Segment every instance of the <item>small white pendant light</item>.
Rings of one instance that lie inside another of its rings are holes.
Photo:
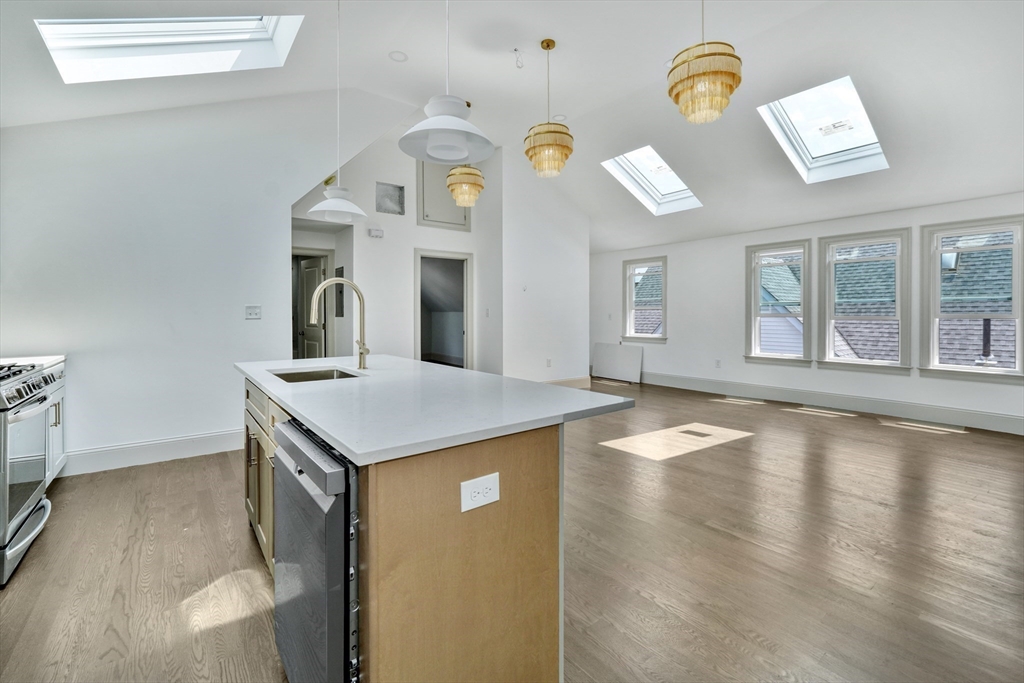
[[[449,94],[450,50],[448,4],[446,0],[446,94],[432,97],[423,109],[428,118],[409,129],[399,141],[399,147],[404,153],[417,159],[433,163],[451,165],[463,165],[485,160],[494,153],[494,145],[479,128],[468,122],[469,106],[465,100]]]
[[[340,131],[341,127],[340,116],[340,46],[341,38],[340,15],[340,0],[338,0],[337,63],[337,152],[338,171],[324,184],[329,186],[324,191],[326,199],[317,204],[308,211],[307,215],[316,220],[347,224],[361,223],[367,221],[367,216],[356,204],[351,201],[351,192],[346,188],[340,187]],[[338,183],[332,187],[328,185],[333,178]]]

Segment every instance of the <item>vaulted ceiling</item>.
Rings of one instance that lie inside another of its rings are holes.
[[[472,101],[472,121],[513,155],[519,155],[525,130],[544,119],[544,55],[538,41],[551,36],[559,45],[552,54],[552,112],[566,115],[577,148],[560,178],[547,180],[592,218],[592,251],[638,247],[1024,190],[1024,69],[1019,40],[1024,31],[1024,3],[976,0],[939,2],[707,2],[707,38],[731,42],[743,60],[743,82],[721,121],[700,126],[688,124],[665,94],[665,61],[700,38],[699,1],[455,1],[451,2],[451,92]],[[0,1],[0,125],[9,126],[333,88],[335,81],[336,4],[323,1],[217,2],[216,14],[306,14],[306,18],[286,65],[279,69],[67,86],[62,83],[31,20],[38,18],[200,16],[212,13],[206,1]],[[432,95],[444,92],[444,3],[436,0],[417,2],[350,2],[342,2],[341,84],[420,106]],[[890,163],[889,170],[812,185],[804,184],[755,111],[757,106],[846,75],[852,76]],[[705,206],[676,214],[653,217],[599,165],[604,159],[650,143],[690,187]],[[395,49],[409,54],[408,62],[396,63],[387,57]],[[523,68],[517,68],[512,48],[523,52]]]

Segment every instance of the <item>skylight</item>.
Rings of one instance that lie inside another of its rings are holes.
[[[683,182],[651,146],[646,146],[602,162],[602,166],[645,206],[655,215],[662,215],[703,206]]]
[[[80,20],[36,20],[36,24],[64,82],[68,84],[270,68],[283,66],[304,17],[299,16],[261,16]]]
[[[758,111],[786,154],[807,183],[814,183],[888,168],[881,146],[851,79],[848,76],[759,107]]]

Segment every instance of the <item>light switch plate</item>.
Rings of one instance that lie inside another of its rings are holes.
[[[261,305],[245,305],[245,320],[257,320],[261,319]]]
[[[467,481],[461,482],[461,511],[465,512],[496,501],[500,499],[499,480],[499,472],[490,474]]]

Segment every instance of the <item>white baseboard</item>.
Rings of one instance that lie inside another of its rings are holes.
[[[862,397],[830,393],[682,376],[660,373],[642,372],[641,383],[737,397],[779,401],[917,420],[1024,435],[1024,418],[1013,415],[944,407],[910,402]]]
[[[585,377],[569,378],[566,379],[545,381],[545,383],[555,385],[573,388],[589,390],[591,385],[591,378],[588,376]]]
[[[62,477],[198,456],[227,451],[243,449],[243,430],[228,430],[226,431],[98,448],[69,452],[67,462],[57,476]]]

